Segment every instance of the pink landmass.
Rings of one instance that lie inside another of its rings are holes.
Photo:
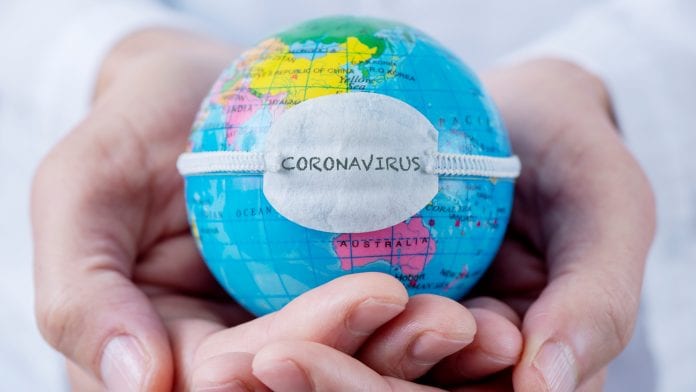
[[[341,234],[333,240],[333,247],[340,260],[341,268],[345,270],[350,270],[354,267],[361,267],[375,262],[386,261],[393,265],[398,265],[404,274],[417,275],[421,273],[432,258],[437,246],[430,236],[429,230],[425,227],[421,218],[416,217],[411,219],[408,223],[404,222],[389,228],[367,233],[351,234]]]
[[[446,286],[445,290],[448,290],[455,286],[460,281],[468,277],[469,271],[468,264],[464,264],[459,274]]]
[[[227,137],[228,145],[231,145],[237,133],[237,129],[244,124],[260,110],[267,106],[271,112],[271,115],[276,116],[278,111],[284,110],[284,105],[274,104],[268,104],[269,101],[281,102],[285,94],[269,95],[261,97],[256,96],[246,87],[242,87],[231,95],[226,97],[223,101],[227,131]]]

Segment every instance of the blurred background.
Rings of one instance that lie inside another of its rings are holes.
[[[4,0],[0,3],[0,134],[0,250],[0,365],[3,375],[2,390],[67,390],[61,357],[44,343],[35,326],[33,311],[32,255],[29,210],[31,176],[44,153],[88,111],[92,85],[101,60],[111,46],[130,32],[156,24],[198,30],[247,46],[270,34],[305,19],[334,14],[368,15],[398,20],[420,28],[450,48],[468,64],[479,71],[499,63],[538,54],[554,54],[591,65],[615,87],[635,94],[616,93],[624,100],[615,102],[627,142],[644,166],[658,193],[659,232],[647,269],[643,306],[636,334],[629,348],[611,367],[607,391],[696,391],[696,289],[692,282],[696,272],[696,188],[691,153],[696,144],[692,113],[696,104],[696,29],[696,11],[692,1],[529,0],[525,2],[479,1],[283,1],[171,1],[102,0],[36,1]],[[643,32],[641,51],[635,51],[635,31]]]

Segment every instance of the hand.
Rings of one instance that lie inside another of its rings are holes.
[[[487,323],[477,326],[471,313],[454,301],[439,296],[425,295],[408,299],[403,285],[389,275],[366,273],[342,277],[302,295],[278,312],[229,329],[222,329],[206,337],[197,347],[192,382],[193,390],[240,384],[262,392],[268,387],[278,391],[355,390],[387,390],[422,391],[434,389],[408,381],[423,375],[435,364],[452,353],[469,350],[473,359],[481,346],[472,343],[477,327],[505,325],[493,316]],[[498,328],[501,333],[516,332],[513,328]],[[518,356],[522,345],[518,342],[513,360]]]
[[[40,330],[48,342],[88,374],[112,389],[159,391],[172,389],[175,371],[173,354],[166,326],[154,303],[158,299],[178,295],[169,305],[197,311],[189,316],[215,314],[230,324],[249,319],[246,313],[227,311],[218,301],[224,295],[202,263],[187,228],[181,179],[174,167],[175,158],[183,149],[198,105],[221,70],[236,54],[235,49],[188,34],[162,30],[137,32],[114,48],[103,65],[96,89],[93,107],[87,118],[50,152],[37,171],[33,189],[32,212],[35,246],[36,313]]]
[[[202,340],[187,338],[198,343],[194,362],[193,369],[193,391],[198,387],[213,388],[240,383],[262,391],[264,384],[278,391],[351,390],[431,390],[412,382],[436,367],[441,373],[432,377],[433,382],[452,386],[469,385],[474,381],[510,367],[518,360],[521,349],[521,336],[516,326],[500,313],[516,319],[512,310],[492,301],[473,302],[471,312],[453,300],[433,295],[419,295],[407,300],[403,286],[393,278],[383,274],[366,273],[342,277],[301,296],[278,312],[233,328],[221,329]],[[282,366],[289,362],[299,369],[292,372]],[[356,329],[355,314],[364,326]],[[365,300],[371,294],[374,298]]]
[[[383,377],[350,355],[356,352],[375,331],[388,325],[390,330],[399,330],[399,334],[385,333],[385,337],[401,349],[402,359],[395,367],[404,366],[409,370],[422,365],[418,357],[410,357],[405,351],[408,344],[426,332],[439,331],[452,341],[434,346],[435,350],[420,350],[427,360],[435,362],[471,343],[476,328],[472,315],[454,301],[432,296],[423,296],[421,301],[410,303],[403,285],[395,279],[384,274],[368,273],[342,277],[302,295],[278,312],[240,324],[234,324],[247,313],[234,303],[228,305],[172,294],[153,297],[151,302],[158,309],[172,344],[175,374],[173,391],[211,391],[236,389],[260,391],[276,390],[310,391],[317,390],[386,390],[427,391],[435,389],[391,377]],[[77,390],[95,390],[101,387],[93,375],[76,366],[70,367],[72,385]],[[419,313],[422,306],[427,306],[429,311],[445,311],[448,317],[424,320],[417,326],[408,314]],[[121,390],[133,390],[134,385],[120,385]],[[411,320],[411,325],[404,324],[403,320]]]
[[[453,383],[461,377],[477,377],[512,365],[520,354],[521,338],[512,321],[483,305],[470,312],[460,305],[440,297],[420,296],[406,303],[404,288],[391,278],[369,274],[350,278],[351,290],[337,290],[344,280],[323,287],[276,314],[256,320],[228,299],[201,261],[188,228],[183,198],[183,183],[173,164],[185,145],[197,106],[220,71],[236,54],[234,49],[191,35],[165,30],[150,30],[134,34],[118,45],[106,59],[96,91],[94,105],[86,119],[50,152],[38,170],[34,184],[32,208],[35,241],[36,309],[39,326],[46,339],[69,359],[72,384],[79,390],[101,389],[104,384],[109,390],[185,390],[237,380],[261,388],[260,381],[273,385],[273,373],[263,372],[264,366],[286,353],[304,367],[315,386],[351,382],[378,390],[387,384],[419,389],[418,385],[380,376],[365,363],[385,375],[412,380],[426,373],[440,359],[460,351],[440,366],[459,366],[459,361],[469,360],[468,372],[442,378]],[[345,327],[359,304],[367,301],[388,302],[393,306],[373,307],[357,335]],[[501,347],[495,336],[481,332],[474,338],[476,323],[485,331],[499,331],[512,344]],[[309,363],[319,352],[343,366],[338,374],[331,360]],[[432,341],[422,343],[416,355],[414,342],[427,331]],[[495,353],[493,362],[485,355]],[[350,358],[354,353],[363,363]]]
[[[525,343],[523,355],[514,372],[515,391],[573,391],[577,386],[593,390],[601,389],[603,369],[629,342],[636,317],[646,256],[654,231],[654,206],[651,189],[642,171],[623,145],[613,120],[608,95],[602,83],[593,76],[573,65],[556,60],[539,60],[510,68],[497,70],[484,76],[484,82],[498,105],[509,129],[513,147],[523,163],[523,171],[517,183],[513,212],[507,236],[497,258],[476,293],[490,295],[506,301],[523,318],[522,327]]]

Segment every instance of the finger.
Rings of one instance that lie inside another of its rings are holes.
[[[252,362],[255,355],[248,353],[226,353],[224,354],[210,358],[200,364],[194,371],[192,381],[192,390],[198,392],[235,391],[252,391],[259,392],[270,391],[270,389],[256,378],[252,373]]]
[[[137,267],[133,272],[133,280],[140,285],[148,285],[168,288],[172,291],[213,298],[230,298],[215,279],[203,261],[188,228],[183,232],[158,242],[144,254],[140,256]]]
[[[521,327],[522,322],[518,314],[511,306],[492,297],[482,296],[463,301],[462,304],[469,309],[486,309],[499,315],[511,322],[515,327]]]
[[[197,390],[192,386],[197,372],[203,372],[197,379],[206,389],[210,389],[215,383],[220,382],[219,386],[223,388],[243,382],[249,382],[241,373],[243,369],[234,362],[226,362],[230,366],[229,373],[231,378],[227,382],[223,382],[222,372],[223,364],[219,361],[213,361],[216,365],[212,373],[205,373],[207,359],[204,364],[194,363],[195,353],[206,338],[230,325],[235,325],[250,319],[249,314],[235,303],[218,303],[179,295],[167,294],[161,294],[151,297],[153,304],[157,309],[165,323],[169,336],[175,368],[174,386],[173,390],[180,391],[186,391]]]
[[[50,344],[87,372],[103,382],[111,389],[125,388],[131,390],[167,390],[171,388],[172,363],[166,331],[158,315],[145,296],[129,278],[136,251],[129,222],[137,221],[132,210],[121,204],[129,190],[124,187],[107,191],[96,189],[92,179],[105,177],[94,171],[99,169],[84,164],[84,156],[71,153],[75,151],[92,151],[77,134],[72,134],[58,150],[63,153],[53,153],[41,166],[34,181],[32,219],[34,228],[36,307],[37,321],[42,334]],[[133,175],[136,182],[138,175]]]
[[[612,257],[613,251],[599,247],[578,253],[578,259],[570,260],[561,273],[555,268],[550,283],[526,314],[522,329],[526,344],[520,365],[516,369],[514,376],[516,388],[523,391],[549,390],[554,391],[571,391],[619,354],[629,342],[639,301],[640,279],[634,272],[625,272],[632,267]],[[623,268],[615,265],[624,264]]]
[[[218,354],[222,351],[234,351],[255,352],[268,343],[282,339],[309,340],[330,345],[335,348],[350,353],[354,352],[367,337],[382,325],[403,311],[408,301],[408,295],[402,284],[391,276],[380,273],[363,273],[344,276],[311,290],[292,301],[279,311],[211,336],[200,350],[201,354],[208,353]]]
[[[419,295],[411,298],[404,311],[381,328],[362,346],[357,358],[380,374],[407,380],[412,380],[425,374],[431,367],[444,358],[462,349],[471,343],[477,330],[477,326],[470,312],[462,305],[448,298],[432,295]]]
[[[521,332],[510,320],[497,312],[482,308],[471,308],[470,310],[475,320],[477,328],[477,333],[472,343],[453,355],[449,356],[435,366],[427,378],[432,380],[438,385],[454,385],[473,380],[478,380],[488,377],[514,365],[518,362],[523,345]]]
[[[265,347],[255,355],[253,362],[253,374],[273,391],[303,392],[318,391],[424,391],[439,391],[439,389],[415,384],[399,379],[388,377],[383,377],[353,357],[324,345],[312,342],[300,342],[295,341],[275,343]]]
[[[152,288],[148,295],[151,301],[166,324],[174,320],[181,319],[205,320],[217,325],[222,329],[234,325],[241,324],[250,320],[254,319],[254,316],[233,301],[222,301],[218,302],[208,299],[204,299],[173,293],[169,289],[160,293],[155,292],[156,288]]]
[[[211,358],[194,371],[193,386],[176,387],[172,390],[203,392],[244,391],[266,392],[270,390],[253,375],[251,366],[254,355],[247,353],[227,353],[217,357]],[[80,367],[72,363],[68,362],[66,367],[71,390],[78,391],[103,391],[103,385],[95,378],[89,375]]]
[[[298,297],[279,311],[209,336],[197,351],[194,362],[199,363],[211,357],[228,352],[247,352],[254,353],[267,344],[281,340],[300,340],[315,341],[351,354],[377,329],[403,311],[408,301],[408,295],[402,284],[391,276],[380,273],[365,273],[344,276],[312,290]]]

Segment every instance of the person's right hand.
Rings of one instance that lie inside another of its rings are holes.
[[[392,384],[419,390],[422,386],[379,375],[348,355],[360,350],[359,357],[385,374],[412,380],[429,370],[438,361],[474,342],[473,359],[495,336],[474,341],[475,322],[487,330],[508,332],[513,347],[504,347],[505,362],[473,369],[479,373],[507,367],[517,359],[521,345],[520,333],[508,319],[485,309],[473,311],[443,297],[423,296],[408,300],[403,285],[383,274],[366,274],[339,279],[303,296],[282,311],[255,320],[225,295],[201,260],[188,227],[183,197],[183,182],[174,165],[183,148],[200,101],[224,66],[237,54],[233,49],[206,39],[166,30],[151,30],[133,34],[114,49],[103,66],[92,110],[85,120],[52,150],[37,171],[33,190],[32,211],[35,245],[36,314],[40,329],[47,341],[69,360],[73,385],[78,390],[96,390],[163,391],[222,386],[230,380],[217,378],[219,374],[253,384],[257,378],[250,376],[251,357],[258,352],[257,366],[271,361],[291,345],[294,354],[322,353],[328,357],[314,373],[317,382],[353,382],[376,391]],[[419,336],[432,333],[414,353],[410,351]],[[341,372],[329,372],[341,364]]]
[[[509,129],[513,149],[522,162],[522,172],[516,184],[514,206],[505,239],[493,264],[475,290],[475,294],[493,296],[513,307],[522,319],[521,329],[525,339],[523,355],[514,372],[514,390],[564,392],[583,388],[588,391],[602,390],[604,368],[628,345],[637,315],[644,268],[655,227],[655,208],[651,188],[643,172],[622,141],[613,117],[609,93],[601,80],[581,67],[559,59],[538,59],[525,63],[493,70],[484,75],[483,81],[498,106]]]

